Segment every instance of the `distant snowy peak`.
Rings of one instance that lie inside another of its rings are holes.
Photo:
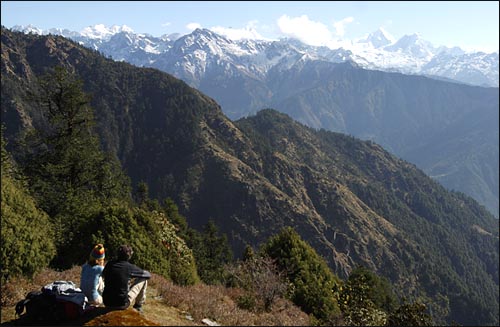
[[[441,47],[438,47],[436,53],[439,55],[444,54],[452,56],[460,56],[465,54],[466,52],[460,48],[455,46],[451,48],[443,46],[439,46]]]
[[[223,47],[228,44],[233,43],[230,40],[207,29],[196,28],[192,33],[183,36],[176,41],[179,45],[189,48],[194,48],[205,49],[209,48],[215,52],[219,52],[219,48]],[[216,51],[215,48],[218,48]]]
[[[68,30],[69,29],[53,28],[47,31],[43,31],[42,34],[49,34],[60,35],[68,38],[72,38],[79,37],[80,35],[80,33]]]
[[[67,29],[56,28],[52,28],[48,30],[43,30],[34,26],[30,24],[26,26],[20,25],[16,25],[12,27],[12,30],[22,32],[27,34],[30,33],[41,35],[51,34],[60,35],[67,37],[81,37],[94,40],[108,40],[114,35],[122,32],[126,32],[133,33],[133,30],[129,27],[125,25],[120,26],[114,25],[109,28],[102,24],[98,24],[93,26],[89,26],[85,28],[79,32],[71,31]]]
[[[197,28],[191,33],[187,35],[191,35],[194,37],[204,37],[208,39],[219,40],[223,40],[226,42],[229,40],[225,37],[219,34],[214,32],[209,29],[203,28]]]
[[[26,34],[34,34],[41,35],[43,34],[43,30],[36,27],[30,24],[26,26],[20,25],[16,25],[12,27],[12,30],[22,32]]]
[[[173,46],[172,51],[180,55],[183,54],[195,52],[201,52],[209,58],[214,56],[220,58],[233,58],[245,56],[250,56],[262,50],[256,43],[248,40],[238,41],[234,41],[207,29],[196,29],[191,33],[183,36],[176,40]]]
[[[374,32],[369,34],[366,38],[359,41],[359,43],[366,43],[370,45],[374,48],[377,49],[391,44],[395,42],[395,38],[382,28],[379,28],[378,30]]]
[[[175,41],[181,37],[183,36],[179,33],[173,33],[171,34],[165,34],[160,37],[161,40],[165,42]]]
[[[108,40],[114,35],[118,33],[125,32],[133,33],[133,30],[129,27],[125,25],[120,26],[114,25],[108,28],[103,24],[99,24],[87,27],[83,29],[80,33],[81,36],[93,39]]]
[[[159,54],[169,49],[169,42],[161,42],[161,39],[149,36],[122,31],[122,32],[112,35],[105,47],[113,47],[108,50],[113,51],[119,51],[123,49],[136,50],[134,51],[141,50],[145,52],[155,54]]]
[[[422,73],[430,75],[441,76],[456,80],[460,80],[474,85],[487,86],[499,86],[499,57],[498,53],[494,53],[488,54],[480,52],[474,53],[463,53],[460,55],[453,55],[443,51],[437,55],[428,63],[422,68]]]
[[[433,45],[429,42],[422,39],[418,33],[410,35],[406,35],[401,38],[395,43],[391,45],[384,47],[384,51],[395,52],[399,52],[411,55],[417,58],[429,58],[433,56],[436,50]]]

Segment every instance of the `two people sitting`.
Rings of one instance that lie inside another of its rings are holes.
[[[132,248],[128,245],[122,245],[118,248],[116,258],[104,265],[105,251],[102,244],[97,244],[91,251],[88,262],[82,266],[81,277],[81,289],[87,297],[90,304],[98,306],[104,305],[109,308],[121,310],[128,308],[134,302],[133,308],[142,312],[142,306],[146,299],[147,280],[152,276],[149,272],[129,262],[133,252]]]

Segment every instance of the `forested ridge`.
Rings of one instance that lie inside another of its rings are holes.
[[[262,283],[243,278],[248,270],[263,270],[280,277],[275,285],[278,296],[289,298],[313,318],[313,323],[365,325],[431,323],[498,324],[498,231],[496,219],[467,195],[447,191],[409,163],[392,156],[376,144],[336,133],[310,129],[273,110],[264,110],[253,116],[232,123],[211,99],[165,73],[113,61],[61,37],[25,35],[2,29],[2,134],[8,145],[2,145],[2,241],[3,281],[23,272],[30,274],[48,265],[60,269],[82,263],[91,244],[102,241],[110,249],[129,241],[137,254],[135,262],[182,285],[197,283],[223,283],[248,290],[239,305],[250,310],[268,310],[272,301],[254,286]],[[400,322],[405,312],[412,312],[421,322]],[[29,251],[28,243],[34,246],[44,241],[47,251]],[[360,303],[354,294],[367,294]],[[319,270],[326,280],[315,280]],[[23,225],[23,219],[37,223]],[[256,251],[255,257],[242,253]],[[214,251],[207,254],[207,243]],[[18,248],[16,259],[10,254]],[[27,235],[16,239],[11,235]]]

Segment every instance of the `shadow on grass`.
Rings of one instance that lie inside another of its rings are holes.
[[[93,321],[99,318],[108,317],[114,319],[100,319],[101,325],[110,325],[113,323],[118,322],[116,317],[120,317],[120,323],[126,323],[129,325],[133,325],[133,321],[130,321],[131,324],[123,319],[135,314],[131,313],[127,311],[136,311],[132,309],[122,310],[117,310],[112,308],[98,307],[87,311],[77,319],[69,319],[58,321],[40,321],[32,318],[24,314],[17,318],[9,321],[3,322],[0,326],[82,326],[87,325],[94,326]],[[109,313],[116,312],[113,314]],[[140,316],[137,312],[136,314]]]

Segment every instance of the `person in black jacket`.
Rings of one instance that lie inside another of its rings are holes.
[[[105,284],[103,294],[103,301],[105,306],[117,309],[125,309],[129,307],[131,303],[134,303],[133,308],[142,313],[142,306],[146,299],[147,280],[152,276],[148,271],[144,270],[129,262],[133,252],[132,248],[128,245],[121,245],[117,252],[117,259],[108,262],[105,267],[102,274]]]

